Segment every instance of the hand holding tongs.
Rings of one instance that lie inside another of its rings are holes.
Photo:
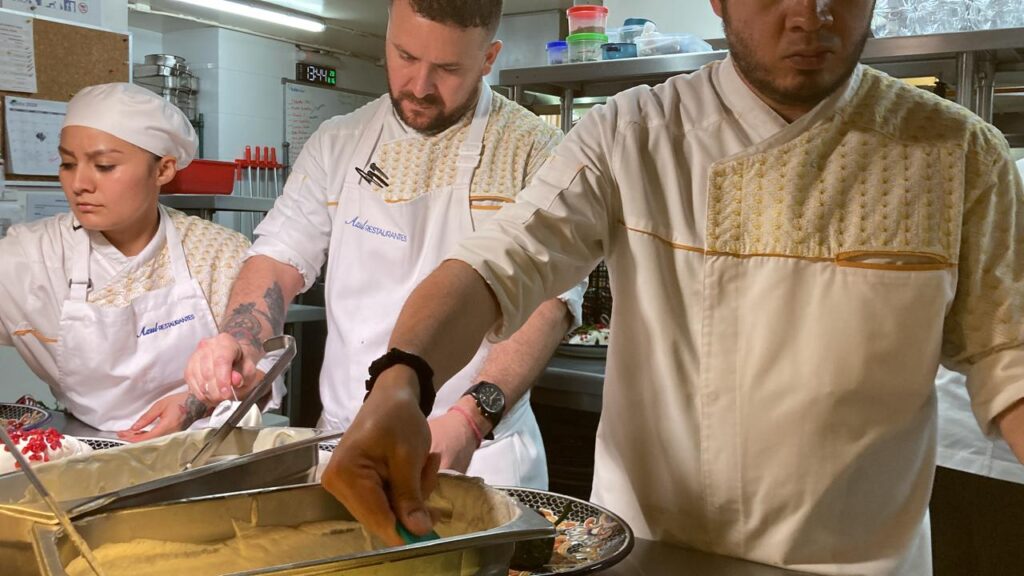
[[[201,466],[206,463],[257,400],[267,392],[272,384],[286,369],[296,354],[295,342],[293,337],[286,335],[281,335],[270,338],[263,343],[263,352],[268,353],[284,349],[283,353],[248,396],[234,410],[225,423],[221,425],[195,456],[185,466],[185,470]]]

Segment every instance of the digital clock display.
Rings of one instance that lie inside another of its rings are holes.
[[[337,72],[334,68],[305,63],[296,63],[296,80],[304,82],[333,86],[337,86]]]

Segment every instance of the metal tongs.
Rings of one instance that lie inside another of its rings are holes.
[[[269,389],[274,381],[285,371],[296,354],[295,339],[285,334],[267,339],[263,344],[264,353],[269,353],[284,349],[283,353],[249,395],[235,409],[224,423],[217,430],[194,457],[185,465],[184,470],[188,470],[205,464],[230,434],[247,412]]]
[[[4,426],[0,426],[0,440],[6,447],[37,492],[56,517],[59,523],[64,529],[73,544],[79,551],[89,567],[98,576],[104,575],[88,544],[75,528],[67,515],[57,502],[53,496],[45,487],[28,462],[8,435]]]

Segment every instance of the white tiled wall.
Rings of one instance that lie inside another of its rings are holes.
[[[101,13],[102,27],[108,30],[123,32],[128,30],[127,20],[128,8],[128,0],[102,0],[101,9]]]
[[[200,81],[199,110],[204,116],[204,156],[209,159],[230,160],[241,156],[245,145],[280,146],[283,136],[283,90],[281,78],[294,78],[294,45],[225,29],[202,28],[167,33],[162,35],[162,50],[185,58]],[[386,87],[383,68],[358,59],[342,58],[338,64],[340,87],[383,94]]]
[[[13,402],[22,396],[28,394],[52,407],[54,403],[53,397],[47,385],[37,378],[29,369],[14,348],[6,347],[0,347],[0,369],[3,375],[0,381],[0,402]]]
[[[143,62],[145,54],[163,53],[163,36],[161,33],[143,29],[138,29],[132,28],[130,32],[132,36],[132,58],[134,63],[139,64]]]

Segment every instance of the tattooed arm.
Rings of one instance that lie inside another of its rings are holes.
[[[218,336],[202,341],[190,359],[186,371],[186,380],[191,394],[206,405],[214,405],[222,401],[246,396],[262,375],[256,370],[256,364],[263,355],[261,342],[282,332],[287,308],[303,285],[303,279],[294,267],[263,256],[256,256],[247,260],[233,286],[221,332]]]
[[[189,428],[192,424],[208,415],[212,409],[197,398],[187,392],[166,396],[155,403],[127,430],[117,431],[119,438],[132,442],[139,442]],[[149,431],[144,429],[152,425]]]

